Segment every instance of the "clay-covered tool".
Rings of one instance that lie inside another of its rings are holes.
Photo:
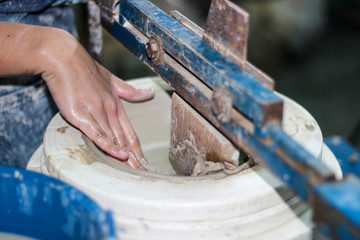
[[[234,166],[238,166],[240,153],[227,138],[226,138],[214,127],[192,108],[180,97],[175,92],[172,96],[172,115],[171,126],[170,149],[170,162],[177,173],[181,175],[206,175],[206,174],[223,170],[226,166],[222,162],[226,162]]]

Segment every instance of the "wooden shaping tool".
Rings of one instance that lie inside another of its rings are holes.
[[[227,138],[226,138],[214,127],[175,93],[172,95],[172,114],[171,127],[170,150],[170,162],[177,173],[183,175],[204,175],[211,172],[215,172],[224,169],[224,165],[223,162],[227,162],[235,166],[238,166],[240,153]]]

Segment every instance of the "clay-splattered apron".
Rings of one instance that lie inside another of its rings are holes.
[[[41,143],[46,127],[53,116],[58,111],[44,82],[40,76],[25,76],[21,77],[0,78],[0,164],[21,167],[25,167],[32,154]],[[56,27],[64,29],[76,35],[72,10],[68,5],[69,3],[82,2],[85,1],[43,0],[16,0],[0,1],[0,21],[22,23]],[[0,58],[1,56],[1,45],[0,47]]]

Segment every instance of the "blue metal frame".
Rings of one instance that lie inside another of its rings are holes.
[[[66,239],[113,240],[117,239],[115,229],[115,223],[111,212],[103,210],[100,206],[88,197],[78,190],[65,183],[51,177],[22,169],[0,166],[0,232],[4,232],[16,234],[39,239]]]
[[[234,106],[255,122],[257,125],[262,126],[266,123],[266,106],[281,104],[282,100],[270,90],[266,88],[259,82],[248,74],[244,72],[235,64],[223,56],[207,44],[200,38],[158,8],[154,5],[142,0],[135,0],[133,1],[120,1],[120,15],[147,36],[155,35],[160,37],[164,48],[166,52],[182,64],[185,68],[204,81],[209,87],[213,88],[219,85],[225,85],[230,92],[235,96]]]
[[[358,151],[346,141],[342,138],[340,137],[333,137],[325,139],[325,144],[329,147],[336,157],[339,163],[341,168],[344,175],[353,174],[359,177],[360,177],[360,152]]]
[[[342,182],[335,182],[334,176],[331,171],[284,132],[281,125],[283,101],[273,92],[265,87],[255,79],[243,71],[234,63],[212,48],[196,35],[147,0],[120,0],[118,15],[115,10],[113,1],[109,0],[98,1],[102,11],[103,26],[135,55],[164,80],[190,104],[234,143],[266,166],[304,200],[314,206],[314,219],[322,229],[328,229],[332,236],[338,236],[351,239],[360,238],[360,187],[359,180],[354,178],[346,179]],[[202,90],[205,84],[207,88],[212,89],[219,85],[223,86],[232,94],[233,106],[253,123],[254,132],[236,122],[220,123],[212,113],[210,107],[210,97]],[[147,56],[145,51],[148,40],[152,35],[156,35],[161,41],[164,52],[164,61],[156,67]],[[323,218],[324,213],[333,217]]]

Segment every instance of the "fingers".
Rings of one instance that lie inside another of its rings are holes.
[[[130,167],[140,169],[145,170],[140,164],[139,162],[134,155],[130,152],[129,154],[129,158],[127,162],[127,163]]]
[[[118,114],[118,109],[123,107],[121,102],[119,101],[118,103],[117,96],[109,98],[109,97],[104,100],[104,104],[103,104],[105,112],[103,116],[106,116],[108,125],[112,135],[114,136],[114,140],[120,147],[123,151],[129,152],[130,150],[127,143],[127,140],[124,133],[123,127],[119,121]]]
[[[78,127],[99,147],[105,152],[113,157],[123,161],[127,160],[129,156],[125,136],[121,125],[119,122],[116,101],[117,97],[109,94],[104,94],[98,95],[94,92],[91,94],[92,98],[86,98],[86,100],[90,102],[80,104],[80,108],[76,111],[81,113],[75,124]]]
[[[118,116],[122,126],[123,126],[124,134],[126,137],[126,142],[131,150],[131,152],[129,152],[129,165],[132,164],[130,165],[138,166],[143,169],[148,169],[148,167],[146,167],[150,164],[148,162],[145,158],[141,149],[140,142],[134,130],[131,125],[130,121],[120,100],[119,98],[118,101],[118,106],[122,106],[118,108]]]
[[[127,160],[127,165],[134,168],[145,170],[149,169],[149,164],[145,159],[141,149],[139,140],[131,125],[121,101],[117,96],[107,96],[103,97],[101,109],[98,109],[89,114],[89,123],[93,126],[92,133],[88,134],[90,139],[95,132],[95,135],[92,140],[101,148],[110,155],[121,160]]]
[[[98,67],[105,73],[109,76],[113,84],[114,88],[115,91],[118,96],[126,100],[131,101],[145,101],[150,99],[154,97],[154,90],[152,89],[137,89],[132,86],[124,81],[118,78],[107,70],[104,67],[97,63]]]
[[[131,101],[137,102],[138,101],[145,101],[150,99],[154,97],[154,90],[152,89],[137,89],[127,83],[113,76],[113,78],[116,78],[114,82],[114,84],[115,90],[118,96],[126,100]]]
[[[99,119],[100,118],[96,119],[89,113],[81,123],[79,127],[84,133],[86,135],[99,147],[107,153],[112,156],[118,159],[123,160],[127,160],[129,156],[127,152],[121,149],[119,145],[112,134],[112,132],[109,127],[103,121]],[[101,124],[98,123],[101,122]]]

